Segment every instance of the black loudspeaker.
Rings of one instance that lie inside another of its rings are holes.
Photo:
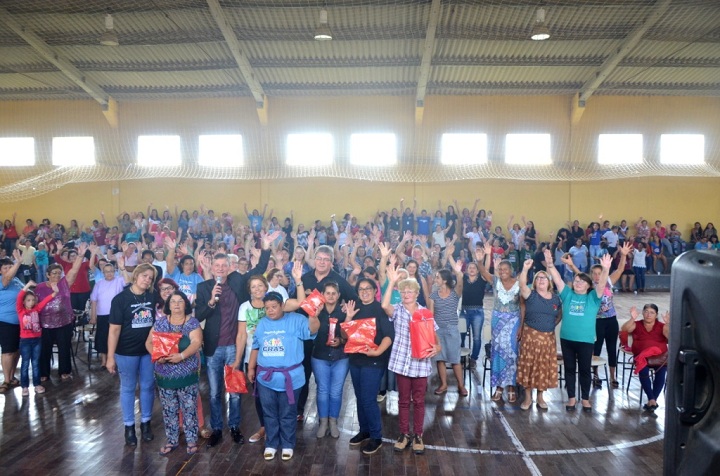
[[[666,415],[664,449],[664,476],[697,475],[720,475],[720,253],[716,251],[688,251],[673,262],[671,284],[671,308],[667,390],[666,388]]]

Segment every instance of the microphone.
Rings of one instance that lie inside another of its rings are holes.
[[[221,276],[218,276],[214,279],[216,279],[216,284],[219,285],[220,285],[222,281],[222,277]],[[217,303],[219,300],[219,295],[215,295],[214,299]]]

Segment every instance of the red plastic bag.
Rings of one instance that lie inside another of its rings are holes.
[[[432,313],[427,309],[420,309],[414,313],[409,324],[411,348],[411,354],[412,358],[421,359],[427,358],[428,353],[432,351],[436,342],[435,321]]]
[[[228,393],[248,393],[245,375],[242,371],[235,369],[227,364],[224,369],[225,371],[225,388]]]
[[[310,316],[316,316],[323,305],[324,305],[325,301],[324,297],[318,290],[314,290],[301,304],[300,307]]]
[[[153,332],[152,343],[153,350],[150,361],[155,362],[159,359],[179,352],[179,347],[178,349],[179,342],[183,335],[179,333],[163,332]]]
[[[326,344],[329,345],[335,340],[337,326],[337,322],[338,322],[337,318],[329,318],[329,328],[327,340]]]
[[[342,329],[347,334],[348,339],[344,349],[345,353],[365,353],[368,347],[373,350],[378,348],[374,341],[376,334],[376,322],[375,318],[367,318],[340,323]]]

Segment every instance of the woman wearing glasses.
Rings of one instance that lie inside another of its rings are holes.
[[[364,454],[371,455],[377,452],[382,444],[382,430],[380,410],[376,400],[383,374],[387,368],[390,351],[394,337],[394,328],[381,304],[375,300],[376,284],[372,279],[360,278],[356,287],[360,302],[348,301],[346,309],[346,321],[369,319],[375,319],[376,325],[376,335],[374,341],[376,349],[367,348],[364,352],[350,354],[349,359],[351,377],[357,402],[357,412],[360,430],[350,441],[350,446],[358,446],[369,440],[362,450]]]

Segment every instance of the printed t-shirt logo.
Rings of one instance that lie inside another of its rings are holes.
[[[262,352],[265,357],[285,357],[285,348],[283,340],[283,336],[267,336],[263,341]]]

